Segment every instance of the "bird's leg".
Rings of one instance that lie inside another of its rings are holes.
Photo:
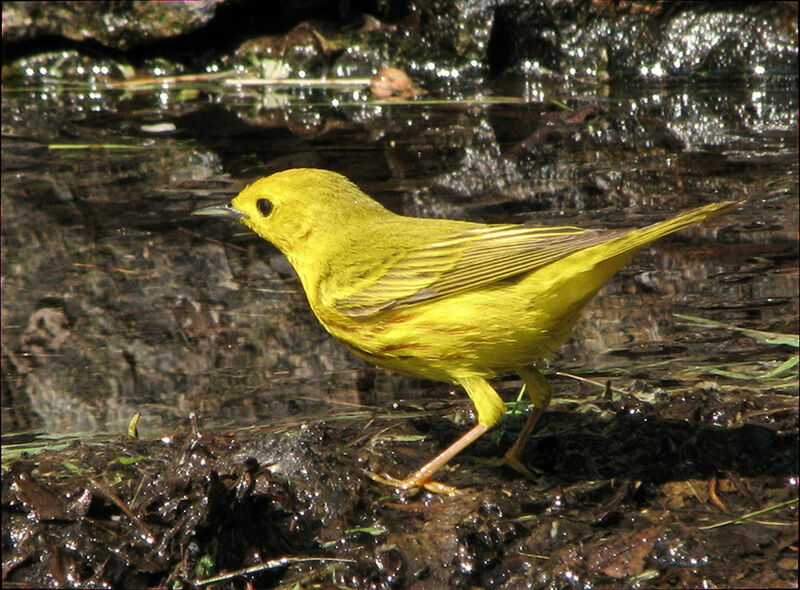
[[[404,480],[399,481],[394,485],[403,489],[409,489],[423,487],[432,492],[452,495],[459,492],[456,488],[437,482],[430,481],[431,477],[441,468],[454,457],[488,430],[486,426],[477,424],[431,460],[425,464]]]
[[[473,403],[478,415],[478,423],[448,447],[420,468],[407,478],[399,481],[387,476],[372,478],[378,481],[404,489],[409,489],[423,487],[431,491],[450,494],[457,493],[457,489],[437,482],[431,482],[430,478],[449,461],[498,422],[506,409],[501,398],[486,380],[480,377],[469,377],[458,380],[460,384],[464,387]]]
[[[503,457],[505,463],[529,479],[533,479],[533,475],[520,459],[527,441],[541,416],[549,404],[552,397],[552,387],[546,379],[533,365],[517,368],[517,372],[525,384],[528,393],[534,407],[527,419],[516,441]]]

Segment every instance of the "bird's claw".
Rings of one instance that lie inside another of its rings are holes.
[[[419,481],[413,477],[402,480],[393,477],[387,474],[378,474],[365,470],[365,474],[374,481],[381,484],[390,486],[404,491],[413,492],[422,488],[433,493],[452,496],[460,494],[462,491],[457,488],[440,482],[430,481]]]

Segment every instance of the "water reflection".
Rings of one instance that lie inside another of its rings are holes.
[[[581,89],[565,102],[523,102],[513,85],[468,93],[464,84],[447,83],[451,96],[408,103],[372,102],[360,87],[236,88],[166,88],[113,90],[25,89],[4,94],[3,199],[3,314],[4,426],[7,432],[37,428],[52,432],[122,430],[135,410],[145,413],[142,430],[156,432],[195,411],[207,422],[235,426],[312,414],[335,415],[355,408],[379,411],[402,399],[453,399],[446,385],[424,383],[376,370],[350,355],[317,325],[289,268],[275,249],[232,228],[187,217],[195,207],[232,197],[245,182],[284,167],[322,166],[343,172],[393,210],[418,215],[480,220],[619,227],[652,223],[701,202],[741,197],[748,204],[713,224],[696,228],[647,248],[597,297],[552,366],[586,374],[603,373],[622,386],[672,379],[681,370],[707,361],[724,366],[745,357],[781,361],[790,354],[716,330],[699,330],[675,320],[676,312],[758,329],[789,333],[797,328],[797,81],[766,77],[728,84],[633,83]],[[561,379],[556,395],[581,399],[587,392],[572,381]],[[150,125],[172,123],[175,130],[155,134]],[[500,386],[510,396],[518,384],[511,379]]]

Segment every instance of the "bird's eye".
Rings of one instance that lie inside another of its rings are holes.
[[[256,207],[259,213],[263,217],[267,217],[271,212],[273,208],[272,202],[267,199],[259,199],[256,204]]]

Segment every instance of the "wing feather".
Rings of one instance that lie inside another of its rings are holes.
[[[352,317],[361,317],[479,288],[495,282],[526,274],[575,252],[615,238],[628,232],[624,230],[587,230],[574,227],[536,227],[516,225],[494,225],[467,230],[452,238],[411,249],[372,284],[358,292],[336,302],[337,311]]]

